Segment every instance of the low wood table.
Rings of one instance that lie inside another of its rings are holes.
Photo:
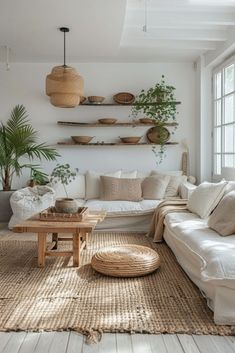
[[[95,228],[98,223],[102,221],[105,217],[105,212],[92,212],[88,214],[85,220],[80,222],[59,222],[39,220],[39,215],[36,215],[25,221],[13,227],[13,231],[17,233],[37,233],[38,239],[38,267],[45,267],[45,256],[73,256],[73,266],[80,266],[80,254],[82,249],[86,247],[89,236]],[[68,241],[72,241],[73,245],[71,251],[57,251],[58,241]],[[48,249],[46,245],[47,235],[52,232],[53,246]],[[72,234],[72,237],[60,237],[58,234],[60,233],[68,233]]]

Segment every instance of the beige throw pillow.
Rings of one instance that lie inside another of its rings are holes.
[[[142,183],[142,191],[143,199],[147,199],[156,200],[164,198],[165,193],[169,182],[171,177],[166,175],[154,175],[156,176],[151,176],[144,179]]]
[[[123,200],[128,201],[138,201],[142,200],[142,192],[141,185],[142,179],[138,178],[134,179],[118,178],[103,176],[100,177],[101,183],[101,199],[107,201]]]
[[[93,199],[99,199],[101,191],[100,178],[101,175],[110,176],[118,178],[120,178],[121,174],[121,170],[111,173],[101,173],[94,171],[87,171],[86,176],[86,200]]]
[[[151,174],[151,176],[158,175],[165,175],[170,176],[170,180],[166,189],[165,196],[165,198],[169,198],[178,196],[179,194],[179,188],[181,184],[187,181],[187,176],[183,175],[176,175],[172,174],[177,172],[170,172],[161,173],[156,171],[152,171]]]
[[[232,191],[225,195],[216,208],[209,218],[208,222],[208,226],[213,229],[221,235],[224,236],[235,234],[235,191]]]

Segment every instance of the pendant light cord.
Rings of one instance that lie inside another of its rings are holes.
[[[64,65],[62,66],[66,67],[66,33],[64,30]]]

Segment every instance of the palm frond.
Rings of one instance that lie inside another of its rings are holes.
[[[21,165],[19,161],[21,157],[27,157],[31,160],[36,157],[40,160],[43,159],[50,161],[56,160],[59,155],[57,151],[43,143],[37,143],[38,135],[37,131],[33,127],[28,119],[27,111],[23,105],[18,105],[13,108],[10,117],[6,123],[0,125],[0,177],[4,184],[4,175],[14,175],[12,174],[20,175],[23,168],[29,168],[29,165]]]

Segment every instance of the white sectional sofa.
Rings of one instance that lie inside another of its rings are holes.
[[[184,213],[172,213],[167,215],[165,219],[165,224],[164,239],[175,255],[179,263],[191,279],[199,288],[207,299],[208,306],[214,311],[214,321],[218,324],[224,324],[235,325],[235,234],[224,237],[208,227],[208,219],[203,219],[193,213],[186,212]],[[229,182],[225,190],[225,194],[230,191],[235,190],[235,183]]]
[[[197,215],[188,211],[168,214],[165,219],[165,228],[163,238],[174,253],[179,263],[191,279],[199,288],[207,299],[208,306],[214,311],[214,319],[217,324],[235,324],[235,234],[227,237],[223,237],[213,230],[208,227],[207,219],[202,219]],[[96,175],[93,179],[86,175],[78,175],[74,181],[67,186],[68,196],[75,198],[80,206],[86,206],[93,210],[106,210],[107,216],[104,222],[100,223],[98,230],[125,231],[147,233],[155,208],[162,200],[144,200],[136,202],[124,201],[104,201],[99,198],[99,176],[101,173]],[[183,177],[182,182],[179,187],[179,193],[177,197],[186,199],[192,193],[196,186],[186,181]],[[115,176],[128,178],[147,177],[150,173],[139,173],[136,171],[129,173],[122,173],[120,170]],[[63,187],[58,184],[53,185],[55,193],[55,197],[65,197]],[[235,190],[235,183],[230,182],[226,188],[225,193],[230,191]],[[178,172],[168,172],[172,175],[180,175],[183,173]]]

